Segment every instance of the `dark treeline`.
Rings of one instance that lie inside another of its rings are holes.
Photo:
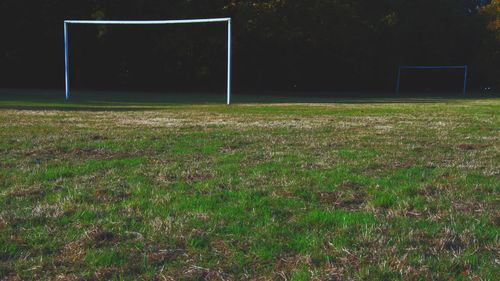
[[[394,89],[397,66],[402,65],[470,65],[470,85],[471,91],[487,86],[500,87],[500,0],[269,0],[265,1],[221,0],[78,0],[0,0],[0,87],[14,87],[61,88],[63,84],[63,19],[167,19],[221,17],[233,17],[234,51],[234,86],[236,90],[361,91],[389,91]],[[73,61],[72,78],[81,87],[102,88],[114,87],[163,89],[167,79],[173,88],[188,83],[195,90],[197,81],[213,90],[224,83],[225,51],[225,25],[211,26],[131,28],[123,29],[112,27],[71,27],[71,37]],[[456,72],[450,80],[456,80]]]

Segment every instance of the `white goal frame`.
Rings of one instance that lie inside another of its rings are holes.
[[[196,19],[174,20],[155,20],[151,21],[147,20],[120,21],[102,20],[64,20],[64,38],[65,60],[65,92],[66,100],[70,100],[70,90],[69,67],[69,43],[68,30],[70,24],[103,25],[160,25],[183,24],[210,23],[218,23],[223,22],[227,23],[227,75],[227,105],[231,104],[231,62],[231,55],[232,51],[231,44],[232,39],[231,24],[231,18],[211,18],[207,19]]]

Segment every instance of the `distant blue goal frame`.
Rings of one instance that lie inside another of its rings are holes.
[[[467,94],[468,78],[468,67],[467,65],[463,65],[441,66],[427,66],[411,65],[409,66],[400,66],[398,70],[397,79],[396,92],[400,94],[401,76],[401,71],[405,69],[464,69],[463,93],[465,95]]]

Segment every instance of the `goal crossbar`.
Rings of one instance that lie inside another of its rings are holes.
[[[400,66],[398,69],[397,79],[396,92],[399,93],[400,91],[401,78],[401,74],[402,70],[409,69],[464,69],[463,93],[465,96],[467,93],[468,70],[468,65],[461,65],[437,66],[415,65],[406,65],[404,66]]]
[[[231,46],[232,37],[231,24],[231,18],[209,18],[205,19],[193,19],[171,20],[127,20],[123,21],[109,20],[64,20],[64,38],[65,60],[65,92],[66,100],[70,100],[70,90],[69,67],[69,45],[68,28],[69,24],[104,25],[158,25],[181,24],[211,23],[216,23],[227,22],[227,90],[227,104],[231,104],[231,55],[232,51]]]

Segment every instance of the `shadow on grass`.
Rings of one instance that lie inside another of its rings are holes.
[[[180,94],[170,93],[114,92],[109,91],[103,92],[74,91],[70,101],[65,101],[64,92],[59,90],[34,90],[0,89],[0,109],[31,110],[92,111],[138,111],[155,110],[171,106],[208,105],[226,105],[225,93],[184,93]],[[454,93],[450,94],[408,93],[398,96],[394,93],[343,93],[321,92],[302,93],[298,92],[247,92],[234,94],[232,98],[233,104],[317,104],[383,104],[420,103],[424,104],[433,103],[445,103],[469,99],[483,99],[499,97],[498,94],[471,94],[467,97]]]

